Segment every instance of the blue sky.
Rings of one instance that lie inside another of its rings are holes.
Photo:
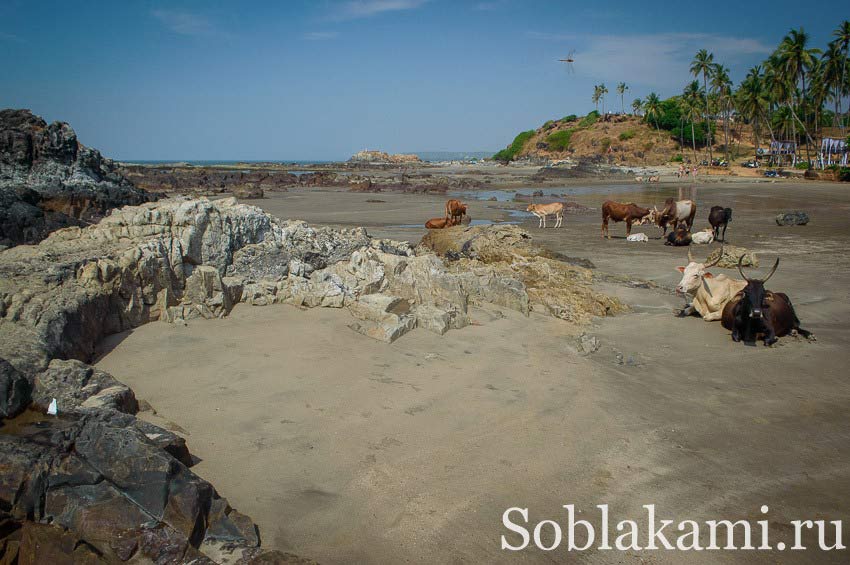
[[[574,2],[563,0],[324,0],[132,2],[0,0],[0,107],[27,107],[49,120],[65,120],[73,126],[82,142],[120,159],[342,159],[363,148],[403,151],[447,150],[452,151],[495,150],[507,145],[518,131],[538,126],[548,119],[591,110],[592,85],[604,81],[611,92],[607,106],[620,107],[613,87],[621,80],[630,85],[627,102],[653,90],[665,97],[679,92],[689,79],[687,64],[700,47],[714,51],[716,59],[730,67],[736,83],[750,66],[762,60],[790,28],[802,26],[811,34],[814,46],[823,47],[840,20],[850,18],[850,5],[845,1],[821,1],[806,9],[798,2],[749,3],[716,1],[711,3],[651,1]],[[574,74],[569,74],[557,59],[575,50]]]

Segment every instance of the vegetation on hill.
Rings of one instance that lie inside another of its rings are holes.
[[[499,161],[508,162],[514,160],[522,150],[525,143],[528,140],[535,134],[535,130],[529,130],[520,133],[516,136],[511,144],[507,148],[500,151],[493,156],[493,159]]]
[[[850,21],[843,21],[833,33],[833,39],[824,50],[811,47],[809,35],[802,29],[790,31],[763,64],[752,68],[736,89],[732,83],[728,69],[705,50],[699,50],[690,66],[690,80],[679,95],[663,100],[655,92],[631,102],[632,116],[627,116],[624,97],[629,88],[624,82],[617,85],[620,114],[605,114],[607,87],[603,84],[595,86],[591,100],[604,112],[594,111],[580,119],[574,115],[546,122],[540,129],[521,133],[509,147],[493,156],[498,160],[507,161],[526,156],[558,158],[567,153],[579,156],[621,153],[613,158],[621,161],[640,160],[647,162],[647,153],[654,153],[652,160],[669,160],[690,153],[696,162],[698,151],[704,150],[710,160],[715,151],[722,152],[727,160],[738,155],[742,141],[756,149],[769,140],[794,141],[805,150],[807,163],[812,163],[818,148],[818,137],[846,137],[850,114],[842,105],[850,95]],[[615,125],[627,122],[625,129]],[[668,154],[662,159],[663,149]]]

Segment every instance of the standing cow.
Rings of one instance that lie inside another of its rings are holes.
[[[560,202],[556,202],[548,204],[538,204],[532,203],[527,207],[527,211],[539,218],[539,227],[546,228],[546,215],[554,215],[556,219],[554,227],[557,228],[562,226],[564,208],[564,204]]]
[[[628,237],[631,233],[631,228],[633,223],[639,223],[650,214],[650,210],[646,208],[642,208],[633,203],[620,203],[608,200],[603,203],[602,208],[602,237],[611,239],[608,227],[609,219],[615,222],[626,221],[626,236]]]
[[[445,218],[452,221],[453,225],[459,225],[467,213],[467,205],[456,199],[451,199],[446,202],[445,209]]]
[[[779,257],[766,278],[762,280],[748,278],[743,272],[742,267],[743,255],[738,262],[739,273],[747,282],[743,290],[725,305],[722,315],[722,326],[732,332],[732,339],[736,342],[754,343],[761,335],[767,347],[777,342],[778,338],[790,334],[793,330],[808,338],[812,337],[812,333],[801,328],[792,303],[786,294],[767,290],[764,286],[778,268]]]
[[[710,211],[708,220],[714,231],[714,239],[725,242],[725,235],[728,224],[732,218],[732,209],[719,206],[713,206]],[[721,240],[720,231],[722,227],[722,238]]]
[[[675,228],[679,222],[684,222],[689,232],[692,227],[696,211],[696,205],[694,201],[690,200],[682,200],[676,201],[673,197],[666,199],[664,208],[659,211],[655,209],[655,217],[657,225],[663,229],[663,235],[666,235],[668,224],[672,224]]]

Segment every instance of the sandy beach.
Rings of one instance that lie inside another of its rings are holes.
[[[649,244],[624,242],[624,224],[611,225],[612,241],[600,239],[598,208],[606,198],[652,205],[678,193],[679,184],[563,186],[569,199],[597,210],[566,217],[563,229],[537,229],[537,220],[517,213],[525,204],[469,199],[472,219],[518,221],[550,250],[591,260],[597,267],[598,288],[631,304],[634,312],[580,327],[534,313],[528,317],[492,306],[472,311],[475,325],[440,336],[419,329],[388,346],[348,330],[350,315],[343,310],[237,306],[229,318],[174,325],[155,323],[107,339],[97,366],[117,376],[155,409],[140,416],[182,433],[200,462],[193,468],[259,524],[264,546],[296,552],[324,563],[559,562],[579,559],[592,563],[641,561],[655,563],[777,562],[779,552],[745,552],[689,554],[585,552],[581,556],[531,549],[515,554],[500,550],[501,512],[512,506],[528,507],[533,524],[542,519],[566,520],[564,503],[592,512],[595,504],[608,504],[620,518],[644,520],[643,504],[653,504],[670,519],[760,519],[759,506],[768,504],[771,540],[788,540],[790,519],[850,518],[850,428],[846,419],[849,324],[846,187],[838,184],[736,182],[698,185],[696,230],[707,226],[707,210],[716,203],[735,208],[727,239],[758,252],[763,269],[778,255],[783,260],[769,287],[790,294],[804,326],[817,334],[817,342],[785,337],[775,348],[734,344],[719,324],[673,317],[672,310],[683,303],[672,291],[687,250],[662,246],[656,227],[640,227],[650,238]],[[276,216],[333,226],[365,225],[371,235],[418,241],[425,229],[404,227],[441,214],[442,196],[297,190],[253,202]],[[802,208],[813,218],[808,226],[778,227],[772,219],[776,212]],[[576,350],[576,336],[583,331],[598,337],[601,349],[585,357]],[[798,551],[793,562],[841,562],[840,555]],[[692,246],[693,254],[703,258],[708,249]]]

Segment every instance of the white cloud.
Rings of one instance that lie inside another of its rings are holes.
[[[367,17],[387,12],[411,10],[419,7],[429,0],[351,0],[341,5],[339,9],[334,15],[337,19],[353,19]]]
[[[173,32],[183,35],[195,36],[216,34],[216,30],[212,23],[205,17],[192,13],[158,9],[151,12],[151,14]]]
[[[680,89],[688,80],[692,80],[689,67],[695,53],[703,48],[714,54],[716,62],[729,66],[756,56],[766,56],[772,49],[758,40],[703,33],[669,33],[638,35],[562,35],[537,32],[529,32],[529,37],[566,44],[562,49],[575,50],[575,74],[611,82],[625,81],[630,84],[642,84],[658,90]]]
[[[304,34],[303,37],[306,40],[315,41],[319,41],[330,40],[339,36],[338,32],[334,31],[319,31],[317,32],[309,32]]]

